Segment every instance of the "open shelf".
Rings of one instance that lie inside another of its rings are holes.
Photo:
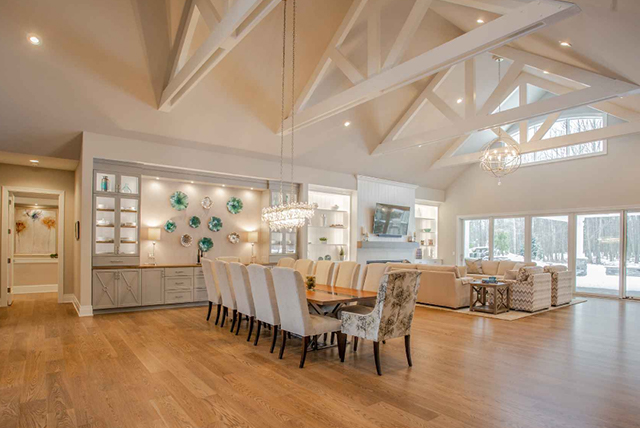
[[[340,227],[322,226],[309,226],[310,228],[319,229],[324,229],[343,230],[348,230],[348,228],[343,226],[344,227]]]

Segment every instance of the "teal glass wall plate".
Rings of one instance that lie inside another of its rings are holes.
[[[175,191],[170,197],[170,203],[173,208],[179,211],[183,211],[187,208],[189,204],[188,195],[180,191]]]
[[[211,217],[208,223],[208,229],[214,232],[217,232],[221,230],[223,226],[223,224],[221,219],[217,217]]]
[[[169,233],[173,233],[175,231],[177,227],[175,222],[171,220],[169,220],[165,223],[164,228],[164,230]]]
[[[212,239],[208,237],[204,237],[199,240],[198,245],[199,249],[203,251],[203,252],[207,252],[212,249],[214,245]]]
[[[235,197],[231,197],[227,203],[227,208],[230,213],[234,214],[238,214],[242,211],[243,207],[243,203],[240,199]]]
[[[197,216],[191,216],[189,220],[189,226],[192,228],[197,228],[201,225],[201,221],[199,217]]]

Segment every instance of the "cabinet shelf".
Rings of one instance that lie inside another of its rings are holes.
[[[343,226],[341,227],[322,226],[309,226],[309,228],[318,229],[328,229],[343,230],[347,230],[348,228]]]
[[[96,211],[103,212],[115,212],[115,209],[107,209],[97,208]]]
[[[139,212],[137,210],[121,209],[121,212],[131,213],[135,213]]]
[[[113,228],[116,226],[114,225],[96,225],[96,227],[105,228]]]
[[[130,228],[134,229],[138,227],[137,226],[129,225],[122,225],[119,227],[124,228]]]
[[[348,246],[348,244],[324,244],[316,243],[312,243],[307,245],[316,246]]]
[[[344,210],[339,210],[327,209],[323,209],[317,208],[316,211],[325,212],[342,213],[348,213],[348,211]]]

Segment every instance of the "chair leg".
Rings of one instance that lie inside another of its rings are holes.
[[[222,317],[221,323],[220,326],[223,327],[228,313],[228,308],[224,307],[222,311],[223,312]]]
[[[273,334],[272,343],[270,351],[270,353],[273,353],[275,348],[278,332],[278,326],[274,326],[273,329]]]
[[[217,307],[217,312],[216,316],[215,325],[218,325],[218,322],[220,318],[221,308],[221,304],[218,304]]]
[[[337,334],[338,338],[337,339],[339,352],[340,362],[344,362],[346,347],[347,335],[342,333],[343,332],[337,332]],[[332,338],[334,334],[335,333],[332,333]]]
[[[279,359],[283,359],[284,352],[286,343],[287,333],[288,332],[283,331],[282,338],[282,342],[280,351],[279,355]]]
[[[353,339],[353,351],[356,352],[357,350],[358,344],[358,340],[359,338],[354,336]]]
[[[334,340],[336,336],[336,333],[334,332],[331,333],[331,337],[330,342],[332,346],[334,344]]]
[[[242,314],[238,313],[238,318],[236,330],[235,334],[236,336],[240,333],[239,332],[241,326],[241,323],[243,318]]]
[[[259,321],[257,324],[256,335],[255,341],[254,342],[254,346],[257,346],[260,335],[261,329],[263,323]]]
[[[252,315],[249,320],[249,330],[247,340],[249,343],[252,334],[254,323],[254,318]]]
[[[381,370],[380,359],[379,346],[379,342],[375,341],[374,342],[374,356],[376,367],[377,372],[380,377],[382,375]]]
[[[207,314],[206,320],[209,321],[211,315],[212,307],[213,303],[210,301],[209,300],[208,316]]]
[[[324,333],[323,340],[326,345],[328,338],[328,333]]]
[[[411,348],[410,347],[410,335],[405,335],[405,348],[407,360],[409,367],[412,367]]]
[[[233,332],[237,320],[238,314],[236,309],[234,309],[233,312],[233,318],[231,327],[230,332]]]
[[[303,369],[306,358],[307,352],[309,346],[310,338],[309,336],[305,336],[303,339],[302,348],[302,353],[299,368]]]

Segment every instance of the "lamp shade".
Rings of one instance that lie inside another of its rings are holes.
[[[251,231],[253,232],[248,232],[247,237],[247,242],[252,243],[257,243],[259,239],[259,233],[256,231]]]
[[[149,228],[148,231],[148,239],[152,241],[159,241],[161,238],[161,229],[159,228]]]

